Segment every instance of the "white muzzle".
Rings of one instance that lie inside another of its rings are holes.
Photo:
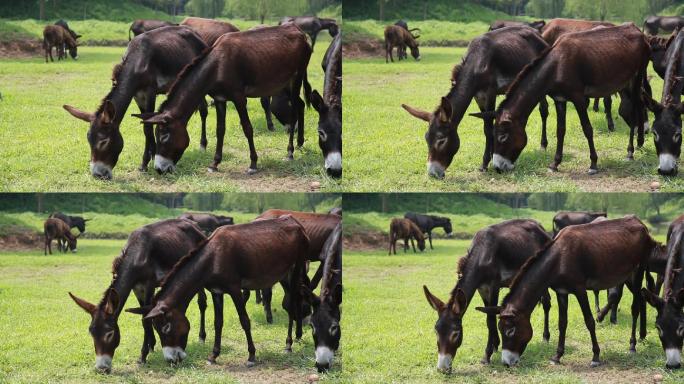
[[[452,360],[452,356],[449,354],[441,354],[441,352],[438,356],[437,367],[438,370],[445,372],[451,370]]]
[[[499,170],[505,171],[509,171],[513,169],[514,169],[514,165],[511,161],[500,155],[495,153],[492,160],[494,167]]]
[[[170,172],[174,172],[175,170],[175,164],[169,159],[160,155],[155,155],[155,169],[160,172],[165,173]]]
[[[163,347],[163,354],[166,361],[172,363],[179,363],[188,356],[187,355],[182,348],[178,347]]]
[[[518,353],[510,351],[510,350],[506,349],[502,350],[502,363],[507,366],[513,366],[519,362],[520,357]]]

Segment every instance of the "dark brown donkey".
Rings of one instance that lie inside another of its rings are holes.
[[[558,121],[557,132],[557,146],[554,161],[548,168],[556,172],[562,160],[566,124],[565,111],[567,100],[575,105],[589,147],[591,163],[588,174],[597,173],[597,156],[593,139],[593,129],[587,113],[588,97],[605,97],[620,90],[621,97],[628,97],[632,102],[631,117],[637,124],[630,124],[630,140],[627,151],[629,160],[633,158],[634,146],[634,130],[638,127],[638,146],[643,145],[644,108],[641,97],[641,88],[644,80],[650,53],[650,48],[643,35],[634,24],[624,24],[617,27],[609,27],[562,35],[555,44],[522,70],[509,88],[505,99],[494,114],[496,118],[494,130],[494,150],[493,163],[498,172],[512,170],[517,159],[527,143],[526,127],[528,118],[537,103],[548,94],[555,100]]]
[[[155,168],[161,173],[172,172],[189,144],[187,123],[194,110],[207,94],[215,100],[218,120],[217,131],[217,146],[213,163],[208,168],[215,172],[222,158],[223,138],[225,133],[225,111],[226,101],[232,101],[237,109],[242,127],[250,148],[250,165],[247,173],[256,173],[257,155],[253,139],[253,130],[246,107],[247,97],[262,97],[275,95],[287,88],[291,98],[291,105],[298,105],[300,91],[303,83],[307,103],[310,99],[310,86],[306,78],[306,70],[312,51],[303,32],[293,24],[226,34],[220,37],[212,47],[201,54],[179,74],[159,112],[142,116],[145,123],[156,124],[157,152],[155,159]],[[298,147],[304,144],[304,105],[296,111],[292,108],[291,113],[296,113],[298,124]],[[293,140],[294,130],[290,130],[288,158],[292,160],[294,149]]]
[[[519,26],[500,29],[486,33],[472,41],[462,62],[452,70],[452,88],[441,101],[434,114],[401,104],[410,114],[429,123],[429,127],[425,136],[428,147],[427,171],[430,176],[442,178],[460,147],[458,127],[474,97],[481,112],[495,111],[496,95],[504,93],[518,73],[548,46],[534,29]],[[481,170],[486,170],[491,159],[493,150],[493,116],[484,119],[484,134],[486,139]],[[547,148],[546,121],[548,114],[548,104],[545,98],[539,98],[539,108],[542,124],[541,148]]]
[[[133,22],[129,28],[129,41],[131,41],[131,32],[133,33],[133,37],[137,36],[141,34],[149,31],[167,26],[173,26],[178,25],[167,21],[155,20],[138,19]]]
[[[112,89],[104,98],[99,108],[93,113],[84,112],[68,105],[64,105],[65,109],[75,117],[89,123],[88,140],[91,150],[90,171],[95,178],[111,179],[113,169],[116,165],[124,144],[123,138],[120,132],[120,124],[132,99],[134,99],[141,112],[154,112],[157,94],[166,92],[179,72],[207,47],[197,34],[187,27],[171,26],[156,29],[134,38],[129,44],[122,62],[114,67]],[[149,161],[155,155],[156,147],[152,124],[145,124],[143,129],[145,136],[145,146],[140,167],[140,171],[146,171]],[[201,148],[207,148],[206,127],[207,105],[202,98],[197,105],[202,119],[202,137],[200,143]]]
[[[677,164],[681,153],[682,137],[682,121],[681,116],[684,111],[684,105],[681,100],[684,84],[682,80],[684,76],[684,31],[679,31],[674,40],[667,49],[665,58],[666,66],[662,96],[660,102],[655,101],[645,92],[646,105],[655,115],[653,126],[654,141],[659,160],[658,173],[662,175],[676,175],[678,170]]]
[[[161,278],[169,271],[178,260],[206,239],[200,229],[189,221],[177,219],[161,221],[141,227],[131,233],[121,253],[112,263],[112,282],[105,292],[99,304],[95,305],[70,293],[71,298],[92,317],[89,330],[94,342],[96,357],[96,369],[107,372],[111,372],[113,356],[120,340],[120,330],[118,324],[118,318],[132,290],[141,306],[150,304],[155,288],[159,286]],[[143,321],[144,337],[139,362],[145,363],[148,353],[153,350],[156,342],[150,321]],[[203,343],[206,337],[205,326],[206,294],[200,289],[197,293],[201,319],[199,337]],[[212,295],[215,303],[217,300],[216,295]]]
[[[644,32],[653,35],[657,35],[660,29],[666,32],[670,32],[678,28],[684,27],[684,17],[678,16],[649,16],[645,19],[643,27]]]
[[[306,231],[309,241],[309,251],[306,259],[311,262],[319,262],[317,269],[309,285],[311,290],[315,289],[323,276],[324,262],[327,257],[324,251],[324,245],[333,233],[336,226],[342,222],[341,216],[334,214],[323,214],[286,210],[270,209],[258,216],[255,220],[270,219],[276,218],[285,215],[290,215],[300,222]],[[263,302],[266,318],[268,323],[272,323],[271,301],[272,293],[272,288],[262,290],[263,298]],[[309,314],[311,308],[305,308],[304,317]],[[283,302],[289,301],[289,297],[284,297]]]
[[[233,225],[234,221],[232,217],[220,215],[216,215],[207,213],[187,212],[179,216],[179,219],[189,220],[195,223],[208,235],[210,234],[217,228],[224,225]]]
[[[600,349],[595,332],[595,324],[586,290],[607,289],[623,282],[631,276],[634,286],[640,286],[649,255],[658,249],[658,243],[651,238],[645,225],[637,217],[630,216],[624,218],[566,227],[541,251],[527,261],[513,279],[509,293],[504,299],[501,306],[478,307],[482,312],[500,315],[498,326],[502,337],[502,361],[507,367],[517,363],[533,335],[530,316],[541,295],[550,287],[556,292],[559,310],[559,339],[556,355],[550,360],[558,364],[564,353],[567,322],[568,294],[574,294],[577,298],[581,308],[586,326],[591,336],[593,355],[591,367],[600,365]],[[632,328],[630,342],[630,351],[634,352],[636,344],[636,326],[641,297],[634,294],[632,305]]]
[[[279,25],[291,23],[295,24],[299,28],[310,36],[312,41],[312,50],[315,44],[318,33],[322,30],[328,30],[331,37],[335,37],[339,34],[339,29],[335,19],[323,18],[312,16],[299,16],[295,17],[284,17],[279,21]]]
[[[684,283],[684,274],[681,270],[684,266],[684,214],[673,221],[668,229],[667,242],[667,261],[662,296],[660,297],[655,293],[647,289],[642,289],[641,293],[648,303],[657,310],[656,325],[663,349],[666,355],[666,367],[670,369],[681,368],[681,354],[684,337]]]
[[[386,63],[390,60],[394,62],[392,51],[396,46],[399,60],[403,60],[404,56],[401,52],[405,52],[406,47],[408,46],[414,59],[418,61],[421,59],[417,40],[420,36],[415,35],[402,27],[395,25],[388,25],[384,31],[384,39]]]
[[[77,51],[77,45],[76,41],[66,29],[58,25],[46,25],[43,31],[43,46],[45,53],[45,61],[48,62],[48,55],[51,61],[54,61],[52,54],[52,48],[55,47],[59,61],[63,58],[67,59],[64,50],[65,45],[72,59],[77,60],[78,56]]]
[[[53,218],[48,218],[44,223],[44,237],[45,241],[44,246],[44,255],[52,254],[51,245],[53,239],[58,239],[58,247],[60,251],[66,252],[67,248],[73,252],[77,252],[77,238],[81,235],[75,236],[70,232],[70,226],[61,219]],[[62,242],[64,242],[65,246],[62,246]]]
[[[490,31],[507,27],[516,26],[527,26],[535,29],[541,33],[542,28],[546,25],[545,20],[541,20],[530,22],[523,22],[504,20],[496,20],[490,24],[488,31]]]
[[[437,369],[450,372],[453,359],[463,339],[462,319],[472,298],[477,290],[486,306],[497,304],[500,288],[509,286],[513,277],[526,260],[536,255],[551,239],[539,222],[532,220],[519,219],[507,221],[484,228],[476,233],[466,255],[458,260],[458,280],[446,304],[435,296],[423,285],[424,292],[429,303],[438,313],[438,319],[435,325],[438,341],[438,356]],[[496,327],[496,314],[487,314],[488,338],[482,363],[489,364],[491,356],[498,348],[499,338]],[[548,328],[548,315],[550,308],[550,298],[548,291],[542,294],[541,301],[545,312],[543,340],[548,341],[550,336]]]
[[[396,242],[402,238],[404,242],[404,252],[408,251],[408,245],[409,239],[415,254],[416,251],[414,239],[418,242],[418,246],[421,253],[425,248],[425,239],[422,230],[414,223],[411,220],[402,218],[393,218],[390,223],[389,240],[389,248],[388,255],[392,254],[392,250],[396,256]]]
[[[127,311],[144,315],[144,319],[151,320],[160,338],[166,361],[178,363],[186,357],[185,351],[190,325],[185,314],[188,304],[194,295],[205,287],[217,295],[228,293],[231,297],[238,313],[247,340],[249,356],[247,362],[248,367],[255,364],[255,349],[250,330],[250,323],[241,289],[262,289],[269,288],[289,275],[289,287],[300,287],[303,275],[309,241],[304,229],[298,221],[290,216],[284,216],[276,219],[262,220],[246,224],[220,227],[200,246],[182,258],[165,277],[151,305]],[[301,303],[300,289],[292,289],[292,297],[286,349],[291,352],[293,322],[297,322],[296,337],[302,337],[301,318],[298,308]],[[214,363],[220,352],[220,339],[223,320],[222,301],[216,304],[216,341],[208,362]]]

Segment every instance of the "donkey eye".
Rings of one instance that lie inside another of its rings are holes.
[[[508,139],[509,135],[508,133],[498,134],[497,138],[500,143],[503,143]]]
[[[339,326],[336,324],[332,324],[329,330],[329,331],[331,335],[335,335],[337,334],[339,330]]]
[[[658,332],[660,337],[664,336],[663,335],[663,332],[660,326],[658,325],[656,325],[656,328]]]
[[[327,134],[324,130],[320,129],[319,128],[318,132],[320,140],[324,142],[327,140]]]
[[[435,145],[436,148],[440,148],[444,146],[447,142],[448,138],[444,137],[436,140]]]
[[[680,324],[677,330],[677,335],[680,337],[684,337],[684,324]]]
[[[316,329],[313,324],[311,324],[312,334],[315,335],[316,333]]]
[[[460,335],[461,332],[459,331],[453,331],[450,336],[451,341],[454,342],[457,340]]]
[[[104,335],[104,339],[107,343],[111,342],[114,336],[115,331],[113,330],[108,332]]]
[[[160,142],[164,143],[168,141],[170,136],[170,133],[165,133],[160,136]]]
[[[109,137],[105,139],[99,140],[96,145],[97,149],[100,150],[104,150],[108,145],[110,141]]]
[[[653,129],[654,139],[656,142],[659,141],[659,137],[658,133],[654,130]]]
[[[675,142],[679,142],[681,139],[681,134],[680,132],[676,132],[673,136],[673,141]]]
[[[171,323],[166,323],[162,328],[161,330],[163,334],[169,334],[171,330]]]
[[[516,329],[516,327],[513,327],[505,331],[505,335],[508,337],[512,337],[515,333]]]

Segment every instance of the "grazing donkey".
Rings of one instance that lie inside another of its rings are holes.
[[[297,322],[296,337],[300,338],[302,334],[300,309],[301,300],[299,287],[303,279],[309,241],[304,229],[298,221],[290,216],[284,216],[276,219],[260,220],[251,223],[220,227],[205,242],[178,261],[161,283],[161,288],[154,297],[151,305],[127,310],[128,312],[142,314],[146,320],[151,320],[160,338],[166,361],[177,364],[186,357],[185,351],[190,326],[185,313],[189,302],[196,293],[205,287],[217,295],[228,293],[232,298],[247,340],[249,356],[246,364],[252,367],[255,363],[255,349],[250,329],[250,323],[241,289],[265,289],[284,279],[288,279],[288,287],[296,287],[291,290],[288,335],[286,341],[286,350],[291,351],[293,322]],[[215,306],[216,341],[208,361],[213,364],[220,353],[220,341],[223,318],[222,298]]]
[[[681,116],[684,111],[684,105],[681,100],[684,84],[682,80],[684,76],[684,31],[680,30],[667,50],[665,59],[666,65],[661,102],[654,101],[645,91],[643,96],[646,101],[647,108],[656,114],[653,126],[653,133],[655,146],[659,159],[658,173],[662,175],[673,176],[677,174],[678,168],[677,164],[681,153],[682,137],[682,121]]]
[[[443,228],[447,236],[451,236],[452,232],[452,226],[450,218],[431,215],[424,215],[411,212],[407,212],[404,216],[405,219],[409,219],[419,227],[423,233],[427,233],[430,245],[430,249],[434,249],[432,245],[432,230],[439,227]]]
[[[232,217],[227,216],[210,214],[206,213],[200,213],[186,212],[179,216],[179,219],[189,220],[195,223],[204,231],[207,236],[209,235],[217,228],[224,225],[233,225],[234,221]]]
[[[51,245],[53,239],[58,239],[58,246],[59,250],[65,253],[67,252],[67,248],[75,253],[77,250],[77,238],[81,235],[75,236],[70,232],[69,225],[60,219],[54,218],[48,218],[44,223],[44,236],[45,240],[44,247],[44,255],[52,254]],[[64,242],[65,246],[62,246],[62,242]]]
[[[556,293],[559,310],[559,339],[556,355],[550,359],[554,363],[559,363],[564,353],[567,322],[568,294],[573,294],[577,297],[592,344],[593,357],[591,363],[592,367],[600,365],[600,350],[595,331],[595,323],[585,290],[608,289],[630,278],[634,287],[640,287],[650,253],[658,251],[659,245],[650,235],[645,225],[635,215],[623,218],[565,227],[552,242],[525,263],[513,279],[508,295],[504,299],[501,306],[485,306],[476,309],[488,314],[499,314],[499,328],[502,339],[502,363],[508,367],[518,363],[533,334],[530,316],[541,295],[551,287]],[[641,295],[634,295],[632,305],[632,326],[629,351],[636,352],[636,324],[639,313]]]
[[[421,253],[425,248],[425,239],[421,229],[409,219],[393,218],[390,223],[389,244],[389,250],[388,255],[391,255],[393,250],[396,256],[396,243],[399,239],[403,239],[404,243],[404,252],[408,251],[408,245],[409,239],[414,252],[416,254],[414,239],[418,242],[418,246]]]
[[[420,32],[420,28],[413,28],[409,29],[407,22],[403,20],[399,20],[393,25],[403,28],[408,31],[410,32],[414,32],[415,31]],[[403,47],[399,47],[399,50],[398,55],[400,59],[407,59],[406,51],[406,47],[405,46]]]
[[[681,354],[684,337],[684,283],[684,274],[681,270],[684,266],[684,214],[673,221],[669,227],[667,237],[667,261],[662,296],[658,297],[657,292],[642,288],[641,293],[647,302],[657,310],[656,325],[661,343],[666,356],[666,367],[670,369],[681,368]]]
[[[155,288],[159,286],[161,279],[181,257],[195,248],[206,238],[199,228],[189,221],[177,219],[168,219],[144,226],[132,232],[120,255],[112,263],[113,281],[104,293],[100,303],[95,305],[68,292],[74,302],[91,316],[89,331],[94,341],[96,357],[96,369],[107,373],[111,372],[113,356],[120,341],[119,316],[124,307],[130,292],[133,291],[140,306],[149,305]],[[144,337],[139,362],[145,363],[148,353],[153,350],[156,342],[150,321],[143,320]],[[199,338],[203,343],[206,338],[205,323],[206,295],[202,289],[197,292],[200,314],[200,325]],[[216,295],[212,295],[214,303],[222,299]]]
[[[458,260],[458,280],[446,304],[431,293],[424,284],[423,288],[427,301],[438,313],[438,319],[435,325],[438,341],[438,369],[447,372],[451,370],[452,361],[463,339],[462,319],[476,291],[479,293],[486,306],[497,305],[500,288],[509,286],[513,277],[524,263],[539,252],[551,239],[539,222],[533,220],[518,219],[506,221],[484,228],[476,233],[466,255]],[[497,349],[499,344],[495,314],[487,314],[488,338],[482,363],[489,364],[491,356]],[[549,293],[545,291],[540,298],[544,309],[544,325],[543,340],[548,341],[550,337],[548,326],[548,316],[551,304]]]
[[[189,27],[175,26],[157,28],[134,38],[129,44],[121,63],[114,67],[112,78],[113,82],[111,90],[104,98],[99,108],[93,113],[88,113],[68,105],[63,106],[72,116],[89,123],[88,140],[91,150],[90,172],[94,177],[107,180],[112,179],[112,170],[116,165],[124,144],[120,129],[120,124],[133,98],[142,113],[150,113],[154,111],[157,95],[168,91],[172,81],[180,71],[208,46]],[[145,146],[139,171],[147,171],[148,164],[156,150],[155,139],[152,125],[148,123],[143,126],[145,137]],[[202,97],[196,106],[199,110],[202,121],[201,148],[207,148],[206,130],[207,105]]]
[[[173,172],[189,143],[187,123],[194,110],[207,94],[214,98],[217,112],[217,145],[214,159],[208,171],[217,171],[222,158],[223,139],[225,134],[225,123],[226,101],[232,101],[238,112],[243,131],[248,141],[251,161],[247,173],[252,174],[257,171],[257,155],[253,139],[253,128],[246,109],[247,97],[273,96],[287,88],[292,106],[300,105],[299,95],[303,83],[307,104],[310,99],[311,89],[306,77],[306,71],[312,51],[303,32],[296,25],[289,24],[281,26],[225,34],[220,37],[213,46],[200,54],[178,76],[158,112],[138,115],[145,123],[156,125],[157,151],[155,157],[155,169],[160,173]],[[304,143],[304,105],[297,109],[290,109],[294,120],[295,115],[299,127],[297,143],[300,148]],[[287,159],[293,159],[294,148],[293,141],[294,130],[290,130]]]
[[[319,145],[324,157],[324,166],[327,174],[333,177],[338,178],[342,176],[342,43],[341,34],[337,34],[326,52],[323,64],[325,75],[323,97],[315,89],[311,96],[311,103],[319,115],[318,127]]]
[[[138,19],[133,22],[129,28],[129,32],[128,37],[131,42],[131,31],[133,34],[133,38],[143,33],[156,29],[168,26],[174,26],[179,25],[167,21]]]
[[[412,34],[412,33],[402,27],[395,25],[390,25],[385,28],[384,35],[386,64],[390,60],[394,62],[392,51],[396,46],[399,60],[405,59],[405,51],[407,46],[411,49],[411,54],[417,62],[421,60],[417,39],[421,36]]]
[[[70,228],[77,228],[80,233],[84,233],[86,229],[85,226],[87,221],[93,220],[91,219],[85,219],[79,216],[70,216],[65,214],[61,212],[53,212],[48,218],[56,218],[60,219],[69,225]]]
[[[315,44],[318,33],[322,30],[328,30],[331,37],[336,37],[339,33],[339,28],[335,19],[323,18],[312,16],[300,16],[296,17],[284,17],[279,21],[279,25],[292,23],[309,35],[312,41],[312,50]]]
[[[64,51],[65,47],[67,48],[72,59],[77,60],[78,58],[76,41],[66,29],[58,25],[46,25],[43,31],[43,46],[45,53],[45,62],[48,63],[48,56],[53,63],[54,61],[52,54],[52,48],[55,47],[58,56],[58,60],[66,59],[66,55]]]
[[[522,22],[502,20],[496,20],[490,24],[488,31],[492,31],[498,29],[514,26],[527,26],[532,28],[536,30],[541,34],[542,29],[546,24],[545,20],[541,20],[530,22]]]
[[[684,27],[684,17],[678,16],[648,16],[644,22],[643,28],[644,32],[650,35],[657,35],[660,29],[666,32],[670,32],[676,29]]]
[[[451,80],[452,86],[448,94],[442,98],[440,104],[432,114],[403,104],[403,108],[413,116],[429,123],[429,127],[425,137],[428,148],[427,170],[429,175],[436,178],[444,178],[446,171],[460,147],[460,139],[458,133],[458,127],[474,97],[482,114],[495,110],[496,96],[504,93],[520,71],[549,46],[536,31],[527,27],[508,27],[486,33],[472,40],[465,56],[460,64],[454,67]],[[482,163],[480,170],[485,172],[492,157],[494,141],[494,125],[493,116],[489,115],[484,120],[485,145]],[[546,121],[548,114],[548,105],[544,97],[539,97],[539,108],[542,124],[541,146],[544,150],[548,143],[546,133]]]
[[[634,145],[634,130],[638,128],[637,145],[643,145],[644,108],[642,104],[641,93],[650,53],[650,48],[643,35],[634,24],[624,24],[616,27],[609,27],[562,35],[551,48],[546,50],[520,72],[509,88],[505,99],[494,113],[488,112],[474,115],[484,118],[495,117],[493,159],[495,169],[500,172],[513,170],[516,161],[527,143],[526,127],[529,116],[536,104],[548,94],[555,100],[558,120],[556,152],[553,163],[549,165],[549,170],[556,171],[562,160],[565,131],[565,111],[567,100],[575,105],[589,147],[591,164],[589,170],[590,175],[598,172],[596,152],[593,139],[593,129],[587,113],[588,97],[604,97],[620,90],[621,97],[631,99],[631,118],[637,124],[630,124],[630,139],[627,151],[629,159],[633,159]]]

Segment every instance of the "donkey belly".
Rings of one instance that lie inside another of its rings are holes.
[[[272,276],[264,277],[263,276],[247,278],[243,278],[241,281],[241,288],[244,289],[254,290],[257,289],[266,289],[271,287],[277,283],[288,274],[286,270],[285,273],[276,278]]]

